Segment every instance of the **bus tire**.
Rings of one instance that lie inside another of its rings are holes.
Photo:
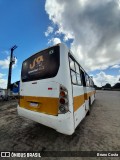
[[[87,116],[91,115],[90,114],[90,110],[87,111]]]
[[[90,96],[89,98],[89,109],[87,113],[87,115],[90,115],[90,111],[91,103]]]
[[[89,110],[91,106],[91,98],[89,96]]]

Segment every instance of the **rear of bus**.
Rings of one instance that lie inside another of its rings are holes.
[[[69,63],[68,54],[69,50],[63,45],[65,44],[59,44],[57,45],[49,48],[39,52],[30,57],[23,62],[22,67],[21,75],[20,90],[20,98],[18,108],[18,113],[19,115],[27,118],[47,126],[52,128],[59,132],[69,135],[71,135],[74,131],[74,127],[73,108],[72,103],[73,105],[72,90],[70,75]]]

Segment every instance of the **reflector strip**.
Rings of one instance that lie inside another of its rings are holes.
[[[48,88],[48,90],[52,90],[52,88]]]

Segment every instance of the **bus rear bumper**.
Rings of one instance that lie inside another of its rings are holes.
[[[48,115],[43,113],[36,112],[29,110],[26,109],[21,107],[18,105],[17,109],[18,111],[18,115],[19,115],[32,120],[44,125],[54,129],[59,132],[67,135],[72,135],[74,132],[74,125],[73,114],[69,112],[65,114],[60,114],[57,116]]]

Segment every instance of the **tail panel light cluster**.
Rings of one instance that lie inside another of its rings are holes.
[[[60,89],[59,100],[59,109],[58,113],[61,114],[68,112],[69,109],[68,104],[68,92],[66,88],[62,85],[60,85]]]

